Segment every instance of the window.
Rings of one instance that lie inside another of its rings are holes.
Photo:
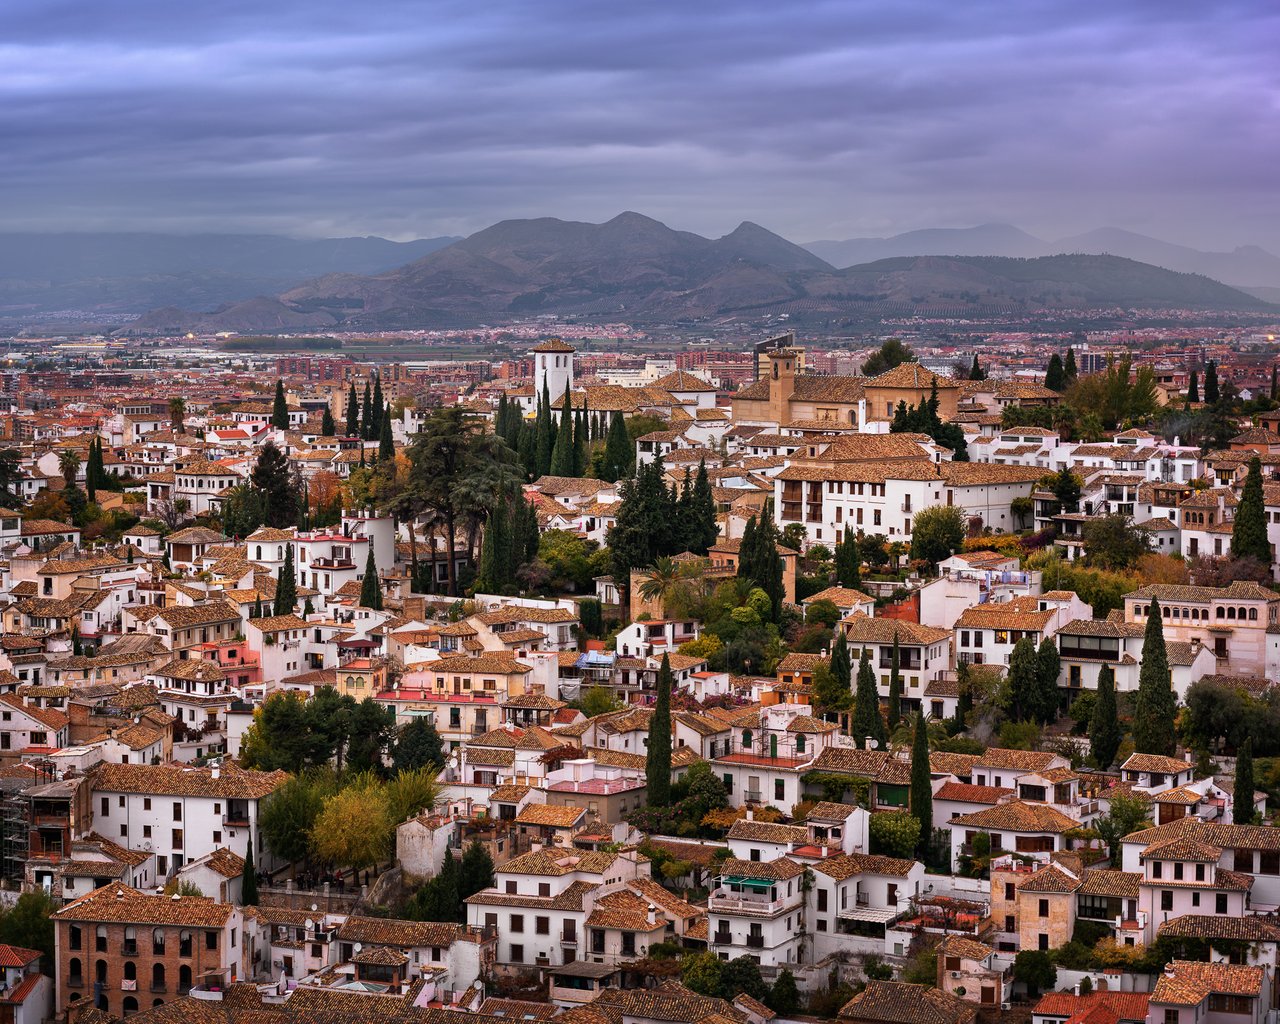
[[[1047,918],[1049,915],[1049,901],[1046,899],[1038,899],[1038,916],[1042,918]]]
[[[819,912],[826,912],[828,909],[828,891],[824,889],[818,889],[817,908]]]
[[[522,914],[512,914],[510,918],[510,930],[514,933],[523,933],[524,929],[524,918]]]
[[[774,799],[780,801],[785,800],[785,779],[776,779],[774,783]]]
[[[549,917],[543,916],[539,916],[535,918],[535,933],[541,935],[548,935],[550,932],[549,921]]]
[[[82,947],[82,931],[79,926],[71,925],[69,931],[69,949],[74,950],[80,950]]]
[[[1173,909],[1173,892],[1168,890],[1161,890],[1161,911],[1169,911]]]
[[[214,931],[205,931],[205,949],[213,951],[218,949],[218,932]]]
[[[1016,887],[1014,883],[1005,883],[1005,901],[1013,901],[1016,897]]]
[[[1226,893],[1218,893],[1215,897],[1215,913],[1221,915],[1228,914],[1228,898]]]
[[[182,821],[182,804],[179,802],[173,802],[173,821]]]
[[[524,959],[523,944],[512,944],[510,947],[510,961],[513,963],[523,963]]]

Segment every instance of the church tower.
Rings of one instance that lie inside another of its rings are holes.
[[[568,390],[572,388],[574,379],[573,362],[575,351],[573,347],[556,338],[542,343],[530,350],[535,360],[535,404],[540,399],[545,383],[547,392],[554,403]]]

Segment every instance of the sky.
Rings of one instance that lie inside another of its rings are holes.
[[[1053,240],[1107,224],[1209,249],[1256,243],[1280,252],[1280,3],[1176,0],[894,0],[890,2],[509,0],[233,0],[180,4],[167,0],[6,0],[0,7],[0,230],[266,231],[309,237],[374,234],[400,239],[472,232],[504,218],[542,216],[602,222],[628,208],[712,237],[750,219],[799,242],[999,221]]]

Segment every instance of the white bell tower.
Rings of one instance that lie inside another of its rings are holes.
[[[575,350],[569,345],[557,338],[542,343],[531,350],[535,360],[535,403],[540,400],[543,393],[544,384],[553,403],[559,400],[567,389],[572,389],[574,380],[573,361]]]

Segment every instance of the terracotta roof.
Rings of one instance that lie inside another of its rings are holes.
[[[648,918],[648,908],[652,905],[649,900],[627,889],[623,889],[600,896],[586,922],[589,927],[608,928],[636,932],[652,932],[667,929],[667,919],[659,913],[651,923]]]
[[[727,835],[727,839],[737,839],[781,844],[805,842],[809,836],[805,827],[775,823],[771,823],[740,818],[733,823]]]
[[[450,923],[424,922],[396,919],[353,915],[346,918],[338,927],[338,938],[343,941],[368,945],[376,945],[401,949],[427,947],[448,947],[466,930],[462,926]]]
[[[938,945],[938,953],[945,955],[950,955],[981,962],[994,953],[994,948],[983,943],[957,935],[946,935]]]
[[[1140,855],[1140,861],[1150,859],[1208,863],[1217,863],[1222,855],[1222,848],[1208,844],[1190,836],[1179,836],[1154,843],[1143,850]]]
[[[746,861],[731,857],[723,860],[718,872],[721,877],[734,876],[762,879],[785,880],[796,877],[803,873],[803,867],[785,857],[780,857],[772,861]]]
[[[1179,759],[1154,754],[1134,753],[1128,757],[1121,767],[1121,771],[1131,771],[1172,775],[1188,771],[1193,767],[1190,763]]]
[[[1111,991],[1093,991],[1086,995],[1076,995],[1071,992],[1047,992],[1035,1006],[1032,1012],[1036,1016],[1066,1017],[1073,1024],[1118,1024],[1122,1021],[1146,1022],[1148,1015],[1150,995],[1146,993]]]
[[[953,819],[953,823],[988,829],[996,829],[1005,831],[1063,833],[1079,828],[1081,824],[1047,805],[1027,803],[1016,800],[968,814],[961,815]]]
[[[1175,937],[1238,940],[1250,942],[1267,942],[1280,943],[1280,924],[1270,917],[1257,914],[1247,914],[1240,916],[1193,915],[1171,919],[1159,927],[1159,934]]]
[[[907,877],[915,865],[916,861],[883,856],[854,853],[825,858],[812,865],[813,870],[820,872],[838,881],[860,874],[870,874]]]
[[[1254,997],[1261,993],[1264,976],[1263,968],[1241,965],[1173,960],[1158,978],[1150,998],[1152,1002],[1166,1005],[1196,1007],[1211,994],[1225,994]]]
[[[586,815],[585,809],[574,806],[565,806],[531,803],[520,810],[515,820],[518,824],[555,827],[571,827]]]
[[[262,772],[243,769],[231,762],[224,762],[217,778],[213,778],[211,769],[188,766],[117,764],[103,762],[93,769],[93,788],[98,791],[121,793],[137,793],[170,796],[220,797],[226,799],[259,799],[273,792],[290,778],[284,771]]]
[[[1000,800],[1014,795],[1014,790],[1009,788],[974,785],[959,782],[947,781],[934,795],[934,799],[958,802],[991,805],[999,804]]]
[[[208,927],[223,927],[237,908],[231,905],[218,903],[211,899],[191,896],[173,896],[149,894],[122,884],[112,883],[98,889],[56,911],[52,916],[61,920]]]
[[[1079,890],[1080,894],[1137,899],[1139,894],[1139,888],[1142,877],[1141,873],[1107,869],[1094,869],[1086,872]]]
[[[839,1011],[839,1017],[890,1024],[968,1024],[976,1019],[977,1006],[935,988],[923,985],[886,981],[868,981],[864,990],[846,1003]]]
[[[1081,881],[1079,877],[1056,864],[1051,863],[1032,874],[1017,886],[1018,891],[1024,891],[1036,893],[1073,893],[1079,888]]]
[[[1045,751],[1029,751],[990,747],[978,758],[974,766],[1034,772],[1040,772],[1048,769],[1054,760],[1059,759],[1060,755]]]

